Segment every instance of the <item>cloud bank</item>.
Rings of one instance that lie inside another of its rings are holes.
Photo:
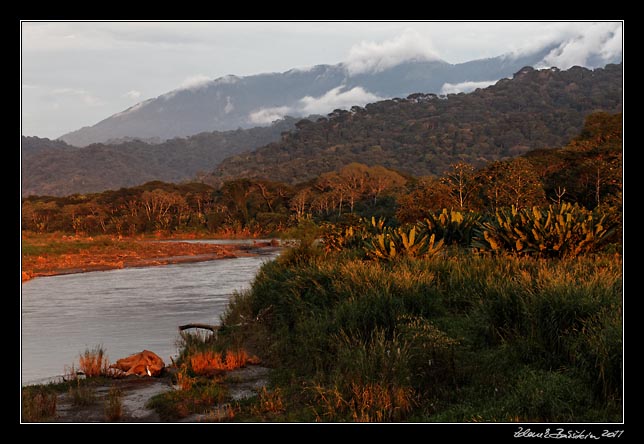
[[[123,96],[130,99],[137,99],[141,96],[141,92],[136,90],[131,90],[127,92],[126,92]]]
[[[473,91],[478,88],[485,88],[496,83],[498,80],[491,80],[489,81],[480,81],[476,82],[468,81],[454,84],[450,83],[444,83],[441,89],[440,94],[455,94],[463,92],[465,93]]]
[[[590,27],[583,28],[582,32],[577,32],[572,35],[563,36],[563,42],[549,53],[537,67],[542,68],[554,66],[564,70],[576,66],[592,68],[605,64],[620,58],[622,53],[622,23],[609,23],[597,23]]]
[[[328,91],[323,95],[318,97],[306,96],[298,100],[294,106],[284,106],[258,109],[249,114],[249,118],[252,123],[262,125],[269,124],[288,115],[301,117],[313,114],[326,114],[336,109],[345,109],[355,106],[363,106],[368,103],[379,101],[384,99],[359,87],[355,87],[343,92],[344,86],[339,86]]]
[[[299,100],[300,108],[300,112],[305,115],[314,114],[325,114],[337,109],[345,109],[355,105],[362,106],[368,103],[375,102],[384,99],[365,90],[361,87],[355,87],[347,91],[341,91],[345,87],[341,86],[332,89],[323,95],[317,98],[306,96]]]
[[[434,49],[431,41],[414,30],[408,28],[403,31],[403,33],[392,39],[380,43],[363,41],[350,49],[348,57],[344,64],[350,75],[380,72],[404,62],[414,60],[440,60],[440,58]]]
[[[201,88],[214,80],[207,76],[200,74],[188,77],[179,85],[178,90],[195,90]]]
[[[263,108],[250,113],[249,118],[252,123],[260,125],[264,125],[269,124],[276,120],[278,120],[291,113],[292,108],[287,106],[280,106],[282,107]]]

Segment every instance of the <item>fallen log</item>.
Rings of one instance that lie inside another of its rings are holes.
[[[201,323],[191,323],[189,324],[183,325],[178,327],[179,331],[182,331],[188,329],[196,328],[209,330],[213,332],[218,332],[221,328],[221,327],[217,325],[213,325]]]

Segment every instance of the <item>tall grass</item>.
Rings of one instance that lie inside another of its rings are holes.
[[[326,253],[305,245],[262,267],[249,291],[235,295],[222,325],[236,325],[240,319],[259,319],[250,327],[264,332],[258,345],[267,361],[290,372],[296,380],[306,380],[314,389],[313,403],[321,420],[407,420],[503,420],[525,418],[569,421],[600,416],[602,420],[620,418],[622,374],[622,290],[620,257],[606,255],[582,256],[571,259],[545,259],[498,256],[491,257],[453,251],[443,257],[405,258],[384,263],[363,261],[343,252]],[[364,416],[345,406],[361,404],[362,389],[396,398],[395,393],[406,393],[404,406],[395,415],[366,411]],[[344,409],[330,411],[328,405],[345,405]],[[566,387],[575,387],[580,396],[572,396]]]
[[[84,373],[86,377],[93,377],[107,375],[110,373],[109,364],[110,366],[109,360],[102,345],[98,345],[91,349],[86,349],[83,354],[80,355],[79,360],[79,369]]]
[[[106,420],[111,422],[121,420],[123,413],[122,397],[123,395],[121,390],[117,387],[111,387],[108,394],[105,406],[105,414]]]
[[[57,393],[46,386],[34,386],[32,387],[26,387],[22,388],[22,402],[21,406],[22,414],[21,418],[23,422],[39,422],[46,421],[54,417],[56,413],[57,401]]]

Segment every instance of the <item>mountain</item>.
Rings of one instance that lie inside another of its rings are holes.
[[[179,89],[142,102],[93,125],[62,135],[59,139],[71,145],[82,147],[94,143],[129,137],[166,139],[187,136],[206,131],[220,131],[266,125],[286,115],[301,117],[313,114],[326,114],[336,109],[341,109],[389,98],[404,97],[413,93],[434,93],[453,92],[491,84],[500,79],[510,76],[524,66],[538,66],[557,45],[552,45],[527,55],[517,56],[507,55],[455,64],[439,60],[410,60],[382,69],[357,70],[344,63],[333,65],[319,65],[306,69],[294,69],[281,73],[266,73],[242,77],[231,75]]]
[[[93,144],[83,148],[74,147],[62,141],[23,136],[21,141],[22,159],[22,196],[41,195],[62,196],[77,193],[89,193],[138,185],[153,180],[179,182],[191,179],[203,172],[211,171],[220,161],[231,155],[265,145],[280,138],[281,133],[291,130],[298,119],[288,117],[275,122],[272,126],[221,132],[202,133],[186,138],[174,138],[161,143],[147,143],[141,140],[125,140],[117,144]]]
[[[353,106],[350,111],[338,110],[316,121],[302,120],[296,124],[296,130],[284,136],[281,140],[247,153],[239,154],[224,160],[206,181],[213,184],[240,177],[297,183],[309,180],[329,171],[335,171],[352,162],[381,166],[417,176],[442,174],[453,163],[463,161],[480,167],[488,162],[515,157],[533,149],[561,146],[579,133],[588,114],[599,111],[613,113],[622,112],[623,78],[622,65],[611,64],[594,70],[578,67],[564,71],[554,68],[537,70],[527,66],[516,72],[511,79],[501,79],[495,85],[469,93],[449,94],[445,96],[416,93],[404,99],[391,99],[368,104],[364,108]]]

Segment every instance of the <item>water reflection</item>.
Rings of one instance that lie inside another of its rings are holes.
[[[189,322],[218,323],[234,291],[248,287],[262,263],[279,255],[278,249],[266,249],[261,256],[141,268],[135,268],[38,278],[23,283],[21,305],[21,367],[23,384],[43,382],[48,378],[63,374],[66,367],[77,366],[79,354],[101,343],[111,362],[128,355],[147,349],[156,353],[168,363],[177,355],[178,326]]]

